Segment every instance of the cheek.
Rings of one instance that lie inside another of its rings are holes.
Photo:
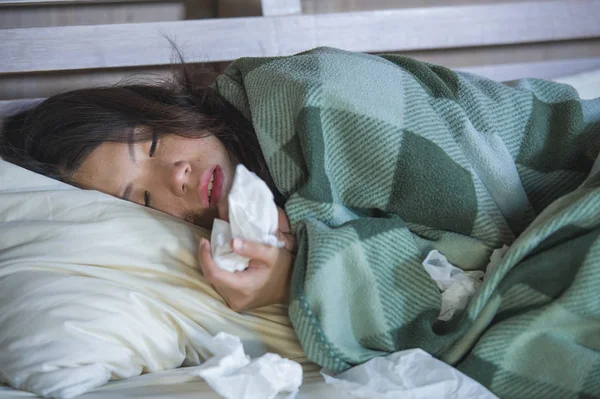
[[[201,151],[208,154],[212,154],[213,156],[217,156],[222,157],[228,154],[223,144],[217,138],[213,137],[208,137],[210,138],[203,139],[201,143],[202,143],[202,147]]]
[[[214,164],[218,164],[228,170],[231,169],[232,161],[230,155],[223,144],[217,139],[213,137],[209,137],[198,141],[195,154],[198,161],[206,166]]]

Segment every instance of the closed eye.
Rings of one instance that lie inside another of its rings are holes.
[[[156,133],[153,132],[151,145],[149,151],[149,157],[153,157],[155,153],[157,146],[158,142],[158,138],[156,134]],[[151,199],[149,191],[145,191],[144,194],[144,204],[147,208],[151,206]]]
[[[153,132],[151,145],[150,148],[149,153],[149,157],[152,157],[154,154],[156,150],[158,142],[158,139],[156,133]]]

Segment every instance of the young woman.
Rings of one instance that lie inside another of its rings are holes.
[[[291,320],[310,359],[338,372],[380,354],[417,346],[455,363],[461,358],[466,368],[488,382],[480,362],[494,365],[490,372],[527,361],[501,362],[510,345],[517,345],[516,332],[530,338],[530,310],[551,302],[575,280],[573,261],[590,248],[568,246],[547,259],[545,251],[599,229],[597,225],[576,201],[598,155],[599,102],[582,102],[572,87],[531,79],[513,87],[395,55],[375,56],[328,49],[319,49],[289,57],[237,60],[210,88],[197,85],[193,74],[185,73],[171,83],[128,85],[72,91],[49,98],[5,130],[0,155],[8,161],[86,189],[96,189],[209,228],[215,217],[227,219],[227,200],[235,164],[242,163],[268,183],[280,208],[280,232],[287,237],[285,249],[234,239],[233,249],[252,260],[249,270],[233,274],[216,268],[206,239],[201,243],[199,257],[205,277],[235,311],[276,303],[288,303]],[[436,248],[462,269],[483,269],[493,249],[512,243],[511,253],[495,276],[487,282],[460,320],[441,326],[438,321],[440,292],[421,264],[427,252]],[[467,355],[492,322],[502,300],[512,304],[514,314],[502,314],[498,322],[522,316],[519,328],[511,327],[504,346],[492,335],[489,351]],[[540,218],[521,240],[514,241],[554,200],[574,192],[568,214],[552,222]],[[552,290],[535,297],[537,277],[554,273]],[[505,274],[524,261],[517,274]],[[568,263],[558,258],[572,254]],[[530,286],[525,296],[518,293]]]
[[[251,123],[212,88],[200,86],[195,81],[205,79],[202,69],[183,68],[169,81],[77,90],[53,96],[30,111],[14,119],[5,130],[0,149],[2,158],[41,174],[87,189],[95,189],[120,198],[162,211],[202,227],[210,228],[215,217],[227,220],[227,196],[231,187],[235,165],[241,163],[262,178],[272,190],[278,205],[283,207],[284,199],[277,190],[269,173]],[[281,234],[288,247],[280,249],[236,240],[234,250],[255,260],[247,273],[230,274],[217,268],[204,241],[200,249],[201,264],[207,278],[233,309],[238,311],[286,301],[288,294],[294,236]],[[289,225],[281,210],[283,230],[289,234]]]

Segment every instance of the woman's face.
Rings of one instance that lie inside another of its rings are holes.
[[[93,189],[159,210],[198,225],[210,228],[215,217],[227,220],[227,199],[233,179],[235,165],[222,143],[213,136],[192,139],[174,135],[166,135],[154,140],[129,144],[108,142],[102,144],[91,153],[72,177],[74,183],[85,189]]]

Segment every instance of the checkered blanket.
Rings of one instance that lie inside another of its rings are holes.
[[[252,120],[277,187],[287,197],[286,209],[299,244],[294,270],[289,314],[308,357],[332,371],[341,371],[372,358],[408,348],[421,347],[476,379],[502,398],[580,398],[600,395],[600,174],[590,174],[600,141],[600,101],[581,101],[572,87],[540,80],[523,80],[513,87],[397,55],[375,56],[322,48],[290,57],[239,59],[216,82],[219,93]],[[492,250],[506,244],[512,247],[460,316],[448,322],[436,321],[440,308],[440,292],[421,264],[429,250],[437,249],[455,265],[465,270],[484,269]]]

